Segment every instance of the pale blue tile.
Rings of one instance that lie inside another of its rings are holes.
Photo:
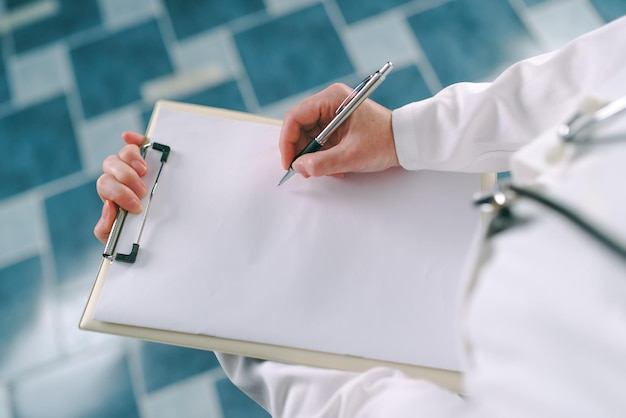
[[[337,4],[340,8],[343,15],[347,23],[350,24],[355,22],[381,13],[400,5],[410,2],[412,0],[398,0],[376,1],[350,0],[337,0]]]
[[[133,390],[129,365],[126,356],[116,350],[99,350],[61,361],[51,366],[28,374],[14,382],[11,386],[10,394],[15,418],[139,418],[140,416]]]
[[[219,367],[219,364],[214,354],[209,351],[197,350],[176,346],[145,342],[141,344],[141,361],[142,369],[146,390],[150,392],[157,390],[199,374]]]
[[[524,2],[526,5],[530,7],[533,6],[545,3],[551,0],[524,0]]]

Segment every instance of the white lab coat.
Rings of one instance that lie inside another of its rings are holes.
[[[561,216],[528,201],[519,200],[515,208],[528,222],[483,242],[479,239],[468,265],[460,311],[464,346],[459,348],[464,359],[466,396],[462,398],[427,381],[412,379],[395,370],[380,367],[360,374],[289,365],[219,354],[222,366],[233,382],[276,417],[626,417],[626,263],[611,254]],[[537,186],[583,212],[626,244],[626,142],[587,148],[576,153],[557,145],[555,127],[573,114],[588,97],[610,100],[626,93],[626,16],[582,37],[557,51],[526,60],[509,68],[494,83],[462,83],[448,87],[434,97],[394,110],[392,121],[398,157],[403,168],[485,172],[511,170],[515,181]],[[622,125],[626,138],[626,116]]]

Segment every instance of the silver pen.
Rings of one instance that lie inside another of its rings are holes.
[[[386,62],[383,67],[363,80],[347,97],[335,112],[335,116],[327,126],[301,151],[294,157],[288,170],[278,184],[279,186],[286,182],[295,172],[292,166],[293,162],[301,156],[305,154],[318,151],[326,142],[330,136],[352,113],[362,103],[369,97],[372,93],[384,80],[393,67],[392,62]]]

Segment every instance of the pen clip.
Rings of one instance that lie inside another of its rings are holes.
[[[337,115],[347,106],[364,87],[370,79],[372,79],[378,72],[377,70],[377,72],[368,76],[359,83],[346,98],[337,109],[335,112],[336,116]]]

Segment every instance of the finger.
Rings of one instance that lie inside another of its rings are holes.
[[[318,134],[321,130],[335,115],[335,110],[345,97],[350,90],[347,86],[340,84],[334,84],[319,93],[309,97],[298,104],[288,111],[285,115],[279,139],[279,147],[281,154],[283,167],[287,169],[296,154],[313,138]]]
[[[313,137],[306,135],[306,132],[316,125],[320,115],[313,109],[311,105],[302,102],[301,104],[289,111],[285,116],[279,139],[279,148],[281,155],[281,161],[284,169],[288,169],[294,157],[299,151],[297,148],[303,147]]]
[[[121,149],[118,155],[120,160],[130,166],[136,171],[139,176],[143,176],[147,173],[148,169],[147,164],[144,159],[141,155],[140,148],[134,145],[128,145]]]
[[[125,132],[123,133],[122,134],[122,138],[127,144],[132,145],[141,146],[145,141],[146,143],[146,138],[144,135],[134,132]]]
[[[116,217],[116,209],[114,203],[108,200],[104,200],[101,216],[99,220],[96,224],[94,228],[94,234],[98,240],[100,240],[103,244],[107,241],[114,222]]]
[[[129,187],[121,183],[114,177],[110,174],[106,173],[99,177],[96,183],[98,193],[103,201],[109,200],[115,203],[122,208],[132,213],[137,214],[142,212],[142,207],[140,199],[136,193]]]
[[[112,176],[115,180],[131,189],[139,198],[143,198],[147,191],[146,187],[138,172],[134,168],[130,166],[119,157],[115,156],[108,156],[103,163],[103,172]]]

